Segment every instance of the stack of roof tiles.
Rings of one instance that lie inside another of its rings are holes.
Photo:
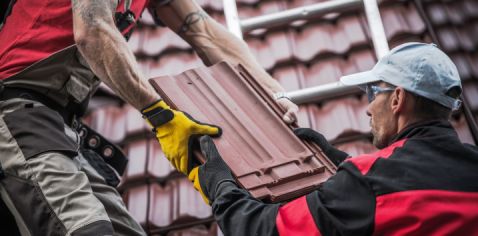
[[[210,207],[205,204],[186,178],[174,171],[162,154],[161,149],[138,112],[128,105],[118,102],[108,103],[115,98],[104,98],[109,92],[104,87],[93,101],[94,107],[85,120],[100,132],[123,147],[130,160],[120,189],[131,213],[151,235],[216,235],[221,234],[213,222]],[[333,14],[307,21],[292,22],[288,25],[271,29],[258,29],[243,36],[262,66],[289,91],[305,88],[337,81],[343,75],[370,69],[376,61],[366,19],[361,9],[345,13]],[[386,35],[391,47],[410,41],[435,42],[447,52],[457,65],[464,85],[465,97],[475,117],[478,118],[478,0],[388,0],[381,2],[380,9]],[[301,127],[310,127],[322,133],[339,148],[353,155],[375,151],[370,141],[369,120],[365,113],[367,102],[365,97],[359,94],[300,106],[299,123]],[[202,64],[187,44],[168,29],[156,27],[148,13],[144,13],[139,27],[133,35],[129,44],[139,60],[142,71],[148,78],[179,73]],[[243,19],[320,2],[319,0],[237,0],[239,15]],[[453,117],[453,124],[463,142],[474,143],[464,115],[460,113]],[[224,23],[222,0],[201,0],[198,1],[209,14],[220,22]]]

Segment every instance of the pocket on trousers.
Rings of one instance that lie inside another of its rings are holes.
[[[23,108],[7,114],[3,118],[14,139],[15,139],[26,159],[28,159],[43,153],[51,151],[55,151],[60,152],[70,157],[77,156],[78,144],[75,142],[65,134],[63,118],[55,111],[43,106],[38,106],[40,107]]]
[[[88,149],[82,149],[81,152],[83,156],[88,162],[98,173],[100,175],[103,177],[105,181],[108,185],[116,188],[119,184],[120,180],[116,174],[110,166],[105,162],[101,156],[92,150]]]
[[[24,222],[32,236],[42,235],[61,236],[66,234],[66,228],[52,209],[37,185],[31,182],[12,175],[8,175],[3,179],[1,180],[3,187],[11,199],[15,208]]]

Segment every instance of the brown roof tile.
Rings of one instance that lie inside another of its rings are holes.
[[[463,143],[468,143],[476,145],[473,140],[469,127],[465,118],[464,115],[460,115],[458,119],[452,119],[452,124],[455,129],[457,132],[460,139]]]
[[[139,133],[146,132],[151,130],[150,126],[148,125],[142,117],[141,113],[130,105],[126,105],[123,109],[124,113],[123,113],[126,117],[126,131],[128,135]]]
[[[367,44],[367,40],[363,29],[357,16],[346,16],[337,20],[337,23],[325,22],[311,25],[293,34],[293,45],[295,57],[304,62],[311,60],[320,54],[343,54],[350,50],[353,46]]]
[[[89,115],[89,126],[95,130],[106,138],[112,141],[117,143],[124,139],[126,134],[126,118],[123,111],[123,107],[111,106],[106,106],[93,110]]]
[[[142,36],[144,34],[143,48],[148,50],[143,51],[148,55],[155,56],[160,54],[167,50],[189,50],[192,48],[184,40],[167,27],[155,27],[157,28],[147,29],[143,30]]]
[[[268,34],[265,38],[248,38],[247,42],[253,54],[257,59],[262,66],[266,69],[271,69],[277,64],[293,59],[293,54],[292,49],[290,43],[290,33],[286,31],[279,31],[272,33]]]
[[[258,86],[255,81],[244,72],[240,74],[226,63],[220,63],[212,67],[191,70],[174,77],[166,76],[153,79],[152,84],[168,104],[187,112],[197,119],[207,123],[217,124],[223,128],[224,134],[215,141],[219,151],[237,178],[239,183],[248,190],[256,197],[272,201],[280,201],[293,198],[316,187],[330,176],[335,171],[335,167],[315,149],[302,143],[283,122],[278,114],[278,107]],[[252,90],[259,89],[257,93]]]
[[[360,100],[352,97],[333,100],[326,102],[321,106],[309,106],[309,111],[311,123],[311,127],[322,134],[329,139],[333,139],[337,137],[342,133],[346,131],[357,131],[363,133],[370,132],[369,119],[365,113],[368,103],[365,96]]]
[[[155,77],[165,75],[174,75],[182,72],[188,69],[194,68],[198,66],[203,65],[199,58],[195,54],[187,52],[182,52],[178,53],[173,53],[159,56],[159,60],[149,60],[146,62],[148,66],[148,72],[145,77]]]
[[[339,81],[340,77],[347,74],[360,72],[371,69],[375,63],[375,57],[370,50],[360,50],[349,54],[348,58],[341,57],[335,56],[321,60],[314,61],[309,68],[303,66],[299,66],[303,74],[304,80],[304,87],[310,87]]]
[[[303,77],[301,69],[296,66],[288,66],[284,67],[278,68],[277,69],[273,71],[272,76],[283,86],[286,91],[292,91],[297,90],[303,87],[302,84]]]
[[[144,181],[147,179],[152,179],[156,180],[160,179],[164,179],[176,170],[170,165],[170,164],[164,155],[158,142],[156,139],[145,139],[137,141],[129,143],[125,145],[125,149],[130,162],[125,173],[125,181],[131,182],[140,180]]]
[[[381,15],[386,35],[389,40],[391,40],[404,34],[409,35],[415,35],[422,34],[425,30],[425,23],[421,18],[415,6],[411,4],[399,4],[395,5],[387,6],[381,8]]]
[[[169,181],[163,186],[156,184],[142,185],[130,188],[125,192],[128,208],[132,216],[141,224],[147,228],[157,228],[175,226],[179,226],[196,221],[200,221],[211,217],[211,207],[205,203],[199,193],[193,187],[191,182],[186,178],[176,178]]]

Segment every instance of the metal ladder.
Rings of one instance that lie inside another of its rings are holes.
[[[224,6],[224,11],[228,29],[237,37],[242,38],[242,33],[257,29],[286,24],[298,20],[303,20],[345,10],[351,10],[364,7],[368,24],[371,32],[371,36],[377,59],[383,57],[389,50],[389,48],[376,0],[337,0],[324,2],[271,14],[265,15],[243,20],[239,19],[235,0],[223,0]],[[359,89],[355,86],[346,86],[338,82],[331,83],[290,92],[288,94],[293,102],[299,104],[311,102],[315,102],[323,100],[351,94],[356,94]]]
[[[243,37],[243,32],[248,32],[257,29],[272,27],[286,24],[298,20],[306,20],[315,17],[319,17],[331,13],[364,8],[367,21],[370,31],[375,53],[377,60],[381,58],[389,52],[389,48],[378,6],[377,0],[333,0],[310,5],[275,13],[242,20],[239,19],[236,2],[235,0],[223,0],[224,10],[227,26],[230,32],[242,39]],[[338,82],[334,82],[326,84],[289,92],[287,93],[295,104],[300,104],[314,102],[319,102],[324,100],[357,93],[359,89],[355,86],[346,86]],[[471,112],[467,103],[462,94],[463,107],[463,111],[475,143],[478,144],[478,127]]]

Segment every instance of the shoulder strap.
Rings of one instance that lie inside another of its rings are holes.
[[[124,0],[124,9],[126,13],[128,10],[130,10],[131,4],[131,0]]]
[[[2,0],[0,4],[0,30],[2,29],[7,17],[10,15],[14,4],[17,1],[15,0]]]

